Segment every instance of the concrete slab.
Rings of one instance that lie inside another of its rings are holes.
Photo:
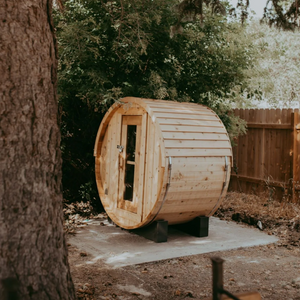
[[[92,264],[98,260],[100,260],[114,268],[142,263],[193,255],[234,249],[242,247],[247,247],[270,244],[278,240],[275,236],[271,236],[259,231],[258,229],[245,227],[232,222],[223,221],[217,218],[211,217],[210,224],[209,236],[205,238],[200,238],[194,237],[169,227],[168,242],[158,244],[108,223],[106,220],[96,220],[87,221],[87,226],[79,228],[74,236],[69,236],[69,243],[86,252],[93,256],[88,263]],[[99,225],[103,222],[105,226]]]

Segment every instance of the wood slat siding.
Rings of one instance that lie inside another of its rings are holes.
[[[169,190],[163,207],[162,208],[160,214],[168,218],[170,224],[183,222],[190,216],[198,212],[198,215],[207,215],[213,211],[220,197],[225,179],[224,167],[225,165],[224,156],[216,157],[211,156],[201,157],[186,157],[172,157],[172,173]],[[228,181],[229,180],[230,169],[228,175]],[[174,214],[171,218],[170,214]]]
[[[172,139],[174,140],[165,140],[165,145],[166,149],[169,148],[180,148],[195,149],[211,149],[230,148],[230,144],[228,140],[227,141],[209,140],[185,140],[177,139],[179,140]]]
[[[132,229],[144,226],[154,221],[163,219],[172,224],[187,222],[198,216],[211,216],[220,204],[227,191],[232,161],[232,150],[228,135],[224,126],[216,114],[210,109],[204,106],[191,103],[184,103],[134,98],[128,97],[113,106],[105,116],[97,134],[94,152],[96,159],[96,178],[101,200],[107,213],[116,224],[127,229]],[[118,150],[117,145],[126,145],[127,131],[127,124],[138,124],[136,139],[136,151],[135,168],[135,174],[140,177],[134,179],[134,194],[133,201],[129,203],[123,199],[124,173],[122,161],[126,159],[126,152]],[[225,167],[227,161],[228,173]]]
[[[178,112],[176,111],[178,110],[172,111],[169,110],[165,112],[156,112],[155,110],[155,116],[158,118],[170,118],[180,120],[184,119],[188,120],[192,119],[193,120],[201,120],[216,121],[214,116],[205,112],[204,113],[200,112],[197,114],[194,113],[196,112],[189,111],[189,113],[184,112],[186,111]]]
[[[176,157],[186,157],[205,156],[230,156],[230,158],[232,154],[231,149],[221,149],[223,148],[215,149],[211,149],[213,148],[207,149],[167,149],[166,147],[166,154],[167,156]]]
[[[216,127],[209,127],[204,125],[200,126],[199,125],[195,126],[174,125],[160,125],[160,127],[164,135],[165,132],[183,132],[190,133],[194,132],[201,133],[224,133],[224,128],[220,126]]]
[[[209,140],[216,141],[228,141],[228,136],[226,133],[220,134],[214,133],[194,132],[164,132],[163,136],[164,136],[165,141],[170,140],[190,140],[207,141],[211,141]]]
[[[194,104],[178,103],[172,104],[172,106],[168,106],[168,104],[160,104],[150,101],[146,103],[151,107],[162,131],[165,144],[166,156],[177,157],[211,156],[232,156],[232,149],[224,126],[215,113],[206,107]]]
[[[299,202],[299,194],[297,191],[297,181],[299,181],[300,145],[299,131],[296,127],[299,122],[299,110],[285,109],[251,109],[247,110],[241,109],[235,109],[234,114],[245,120],[248,126],[247,134],[238,138],[237,145],[233,149],[233,155],[234,163],[230,186],[230,190],[239,191],[247,193],[257,193],[266,192],[269,197],[290,200],[290,201]]]
[[[191,119],[182,119],[164,118],[157,118],[158,121],[160,125],[175,125],[192,126],[196,125],[200,126],[213,127],[223,127],[220,121],[216,120],[212,121],[203,120]]]

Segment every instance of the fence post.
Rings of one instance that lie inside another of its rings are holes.
[[[298,108],[294,110],[292,121],[293,123],[293,202],[298,202],[299,200],[297,196],[298,195],[297,190],[299,193],[300,189],[300,117]]]

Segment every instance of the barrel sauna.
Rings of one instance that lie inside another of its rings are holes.
[[[114,104],[108,111],[102,121],[97,134],[94,151],[97,186],[103,206],[110,218],[119,226],[126,229],[134,229],[142,227],[155,221],[162,220],[168,221],[169,225],[184,223],[192,220],[198,216],[210,216],[217,210],[227,190],[229,181],[232,161],[232,150],[228,134],[223,124],[217,115],[208,107],[192,103],[184,103],[127,97]]]

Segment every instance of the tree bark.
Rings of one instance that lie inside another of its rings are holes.
[[[54,31],[51,16],[52,0],[0,0],[0,299],[75,299],[74,287],[71,279],[67,257],[67,250],[63,230],[61,172],[60,133],[58,123],[58,111],[56,95],[56,70],[57,62]]]

